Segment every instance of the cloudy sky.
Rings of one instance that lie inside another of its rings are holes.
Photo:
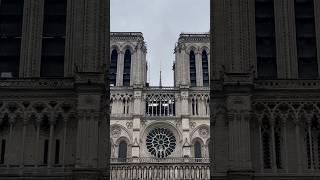
[[[209,4],[211,0],[111,0],[111,32],[142,32],[147,45],[147,60],[149,64],[150,75],[149,79],[152,86],[159,86],[159,79],[160,63],[162,68],[162,86],[173,86],[173,74],[172,67],[175,56],[174,55],[174,47],[181,32],[208,32],[210,27]]]

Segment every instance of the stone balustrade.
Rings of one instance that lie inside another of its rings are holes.
[[[35,89],[33,88],[40,89],[55,89],[53,90],[60,89],[72,89],[74,86],[74,79],[72,78],[22,78],[18,79],[10,78],[8,79],[1,79],[0,82],[0,87],[3,89]]]
[[[254,81],[254,85],[255,89],[296,89],[294,90],[303,89],[301,90],[310,89],[320,89],[320,80],[295,80],[297,79],[292,80],[286,79],[282,79],[284,80],[256,80]]]
[[[129,159],[111,159],[111,163],[110,170],[112,180],[131,179],[157,179],[161,180],[180,179],[192,179],[205,180],[210,179],[210,165],[209,158],[167,158],[163,159],[151,158],[131,158]]]

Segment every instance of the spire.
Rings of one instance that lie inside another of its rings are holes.
[[[162,86],[162,81],[161,68],[161,60],[160,62],[160,80],[159,85],[161,89]]]
[[[147,69],[148,73],[147,78],[148,76],[148,83],[151,84],[150,79],[151,75],[150,77],[151,68],[149,60],[148,63],[148,68]]]

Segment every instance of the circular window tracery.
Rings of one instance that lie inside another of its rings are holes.
[[[146,145],[149,152],[153,155],[158,158],[164,158],[168,156],[175,150],[176,144],[176,139],[172,132],[169,130],[165,128],[154,128],[156,129],[152,129],[147,136],[146,141]]]

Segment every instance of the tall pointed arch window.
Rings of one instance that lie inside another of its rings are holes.
[[[255,14],[256,36],[256,52],[257,64],[258,78],[263,79],[272,79],[277,78],[277,69],[276,44],[275,25],[274,4],[274,0],[255,0]]]
[[[114,49],[111,54],[110,69],[110,73],[109,78],[111,87],[112,86],[116,86],[116,82],[117,70],[117,63],[118,55],[117,50]]]
[[[125,141],[121,141],[119,145],[118,156],[118,161],[123,162],[125,162],[127,158],[127,143]]]
[[[193,50],[191,50],[190,53],[189,57],[190,67],[190,82],[191,84],[189,85],[193,86],[196,86],[196,65],[195,58],[195,54]]]
[[[128,48],[125,52],[124,57],[124,64],[123,79],[123,86],[130,86],[130,79],[131,63],[131,53],[129,49]]]
[[[316,34],[315,18],[314,5],[314,0],[295,0],[295,13],[296,35],[297,54],[298,62],[298,74],[299,78],[304,78],[302,79],[311,78],[316,78],[319,76],[318,71],[317,51]]]
[[[316,116],[312,117],[312,118],[310,123],[306,122],[305,131],[305,136],[304,138],[306,147],[305,148],[307,159],[306,158],[308,170],[309,169],[320,169],[320,125],[317,117]]]
[[[19,75],[20,52],[22,32],[23,16],[24,0],[1,0],[0,3],[0,76],[5,77],[18,77]]]
[[[277,118],[275,122],[274,129],[274,137],[275,153],[276,153],[275,156],[277,169],[281,169],[282,167],[282,156],[281,152],[282,138],[282,128],[281,119],[279,118]]]
[[[66,0],[45,0],[44,3],[43,29],[42,36],[42,46],[40,74],[41,77],[63,77],[64,75],[65,50],[66,32],[67,8],[68,4]]]
[[[263,161],[264,169],[270,169],[272,168],[271,163],[271,127],[269,121],[270,120],[266,117],[264,117],[262,121],[261,133],[262,137],[263,157]]]
[[[208,62],[208,56],[206,51],[204,50],[202,53],[202,62],[203,78],[203,86],[209,86],[209,74],[208,65],[209,67]]]
[[[201,143],[198,141],[196,141],[194,145],[194,154],[195,158],[202,158],[202,152],[200,151],[202,151],[201,147]]]

